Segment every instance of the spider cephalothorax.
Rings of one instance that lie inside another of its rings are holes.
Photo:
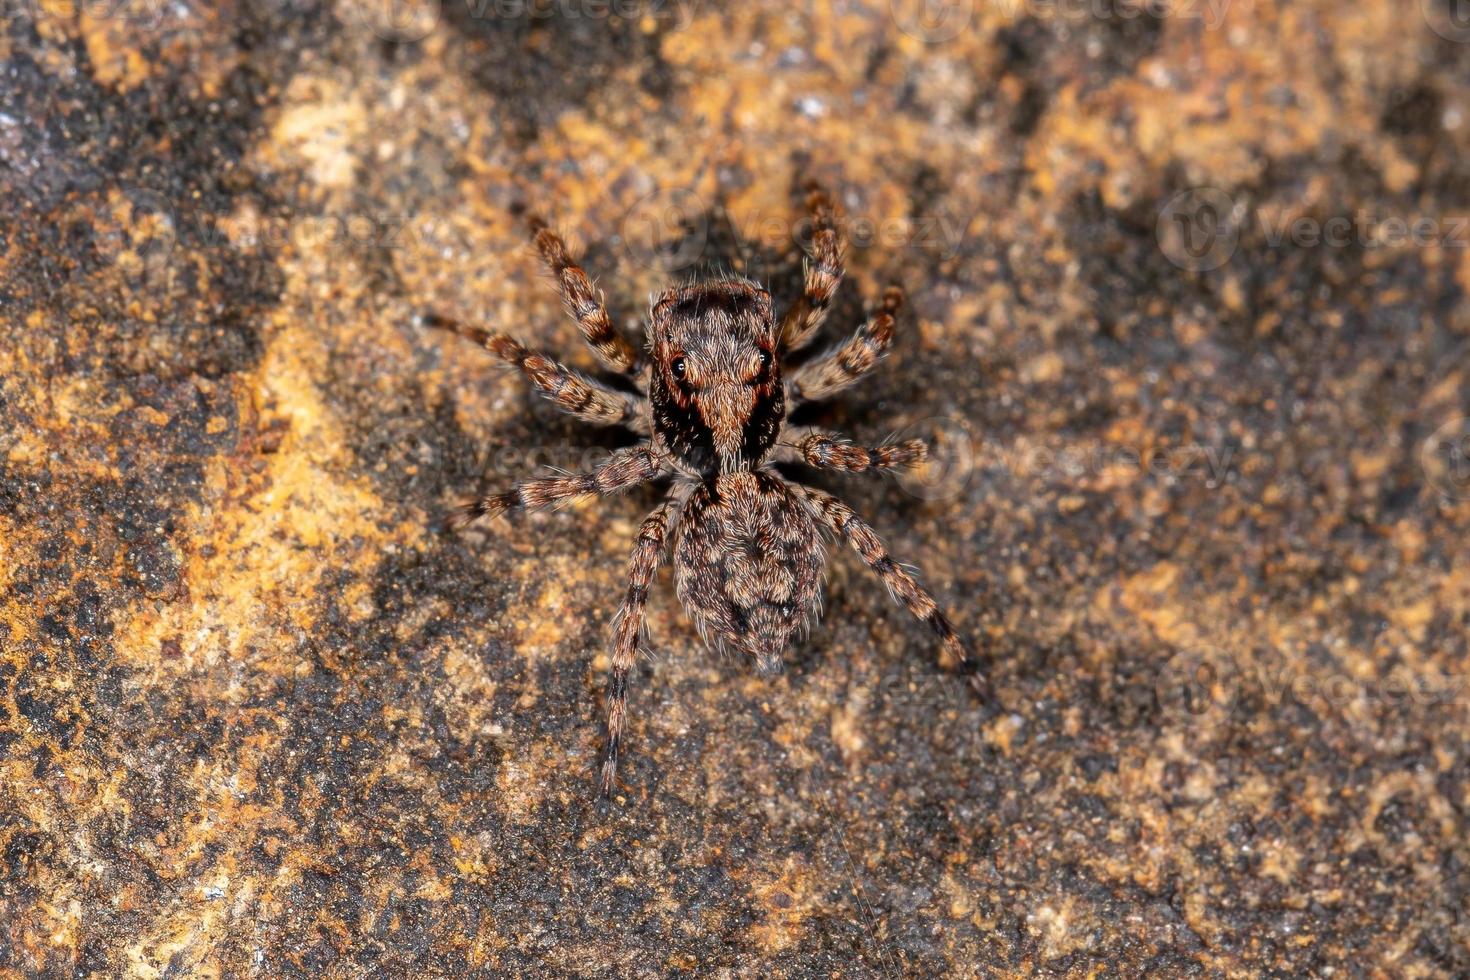
[[[846,505],[826,492],[786,480],[767,464],[787,461],[843,471],[885,470],[923,462],[928,449],[918,440],[865,449],[829,432],[785,425],[787,407],[840,392],[871,370],[888,351],[902,294],[890,287],[879,309],[848,340],[782,377],[782,357],[808,343],[820,327],[842,274],[841,251],[828,198],[814,188],[807,198],[813,221],[813,254],[806,265],[803,296],[777,321],[768,291],[744,278],[725,278],[673,288],[656,299],[650,315],[648,358],[616,331],[599,295],[556,235],[539,222],[532,224],[537,244],[587,342],[606,366],[633,379],[639,393],[610,386],[526,349],[510,337],[433,316],[429,323],[470,337],[516,367],[561,408],[589,422],[624,425],[645,437],[643,443],[612,453],[602,464],[582,474],[529,481],[465,504],[452,523],[461,525],[517,507],[540,507],[585,494],[610,494],[668,475],[676,484],[640,528],[629,568],[629,585],[615,620],[601,789],[611,791],[626,720],[627,681],[639,648],[648,589],[671,544],[677,595],[708,642],[745,652],[762,672],[779,670],[782,650],[817,609],[824,559],[821,531],[848,543],[898,600],[939,635],[942,666],[966,674],[977,693],[986,693],[977,664],[932,597],[888,552],[878,535]]]
[[[655,438],[677,461],[696,473],[730,472],[759,463],[776,440],[784,414],[784,397],[777,355],[778,335],[768,291],[744,279],[726,279],[669,290],[654,303],[651,316],[653,361],[649,389]]]

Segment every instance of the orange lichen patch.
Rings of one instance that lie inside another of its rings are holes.
[[[941,880],[942,891],[948,900],[945,910],[947,915],[954,919],[967,919],[977,914],[974,904],[974,896],[966,886],[951,873],[946,872]]]
[[[149,60],[136,45],[137,37],[121,33],[120,27],[127,18],[119,17],[98,17],[90,14],[93,4],[78,4],[82,7],[81,30],[89,58],[94,66],[98,79],[123,88],[137,86],[151,75]]]
[[[595,767],[584,757],[579,763],[574,753],[581,747],[544,739],[533,742],[522,741],[517,744],[515,753],[505,758],[496,777],[500,808],[509,820],[523,821],[530,818],[542,801],[547,789],[542,775],[547,771],[572,765],[591,774]]]
[[[849,688],[849,696],[841,706],[834,706],[830,712],[831,738],[842,753],[850,768],[859,767],[866,742],[863,733],[867,720],[868,699],[863,691]]]
[[[485,665],[483,655],[478,651],[452,646],[445,652],[443,668],[448,685],[443,694],[446,717],[453,730],[461,737],[468,739],[479,733],[503,734],[493,701],[498,686],[491,671]]]
[[[564,579],[558,576],[550,579],[539,594],[534,612],[527,608],[522,618],[522,626],[526,631],[517,645],[520,652],[530,661],[544,656],[555,648],[564,638],[564,613],[568,597],[563,585]],[[535,569],[524,567],[521,572],[528,576],[537,574]]]
[[[1206,644],[1210,644],[1206,634],[1201,631],[1201,611],[1197,605],[1188,605],[1175,601],[1180,594],[1179,581],[1181,570],[1178,566],[1168,562],[1160,562],[1146,572],[1134,576],[1124,583],[1121,596],[1124,608],[1149,626],[1159,638],[1179,649],[1197,649]]]
[[[340,191],[350,187],[361,163],[358,144],[367,137],[369,121],[365,107],[353,92],[343,90],[335,79],[313,76],[298,76],[284,94],[285,108],[278,117],[271,139],[267,144],[284,165],[300,167],[306,171],[316,185],[326,191]]]
[[[1083,913],[1082,904],[1070,896],[1058,896],[1038,906],[1027,920],[1027,931],[1042,944],[1045,957],[1050,959],[1087,947],[1094,924]]]
[[[220,456],[212,461],[207,482],[216,493],[190,509],[190,535],[213,543],[211,549],[189,548],[184,567],[192,601],[186,603],[143,604],[121,631],[118,655],[153,672],[191,672],[215,663],[242,660],[251,649],[289,648],[287,629],[310,630],[318,606],[306,600],[322,575],[341,562],[351,560],[353,536],[381,537],[378,520],[383,506],[363,480],[343,477],[342,436],[316,385],[314,375],[326,356],[315,335],[285,324],[273,340],[251,386],[242,390],[242,416],[256,419],[253,405],[269,405],[271,416],[286,421],[285,434],[275,452],[263,456],[264,468],[257,473],[238,472],[238,462]],[[157,655],[168,639],[176,637],[180,656],[170,663]]]
[[[1364,841],[1382,849],[1393,859],[1406,859],[1408,855],[1401,850],[1394,852],[1405,844],[1422,844],[1447,843],[1456,839],[1458,834],[1458,822],[1451,802],[1445,799],[1435,784],[1434,774],[1429,772],[1402,772],[1385,775],[1369,789],[1359,824],[1359,831]],[[1417,824],[1430,840],[1398,841],[1387,838],[1378,825],[1385,808],[1396,800],[1423,810],[1427,819]]]
[[[1349,121],[1371,116],[1373,107],[1363,104],[1364,113],[1343,112],[1337,88],[1300,54],[1292,41],[1322,14],[1274,3],[1260,3],[1246,17],[1225,5],[1214,28],[1206,23],[1206,4],[1199,5],[1188,15],[1162,18],[1162,29],[1169,42],[1140,63],[1136,72],[1097,92],[1082,94],[1081,82],[1062,91],[1057,111],[1048,113],[1040,139],[1034,141],[1036,171],[1044,189],[1056,189],[1081,178],[1083,167],[1101,165],[1115,173],[1101,182],[1116,207],[1154,189],[1129,182],[1127,175],[1138,172],[1140,151],[1149,165],[1158,167],[1171,160],[1181,162],[1192,180],[1230,188],[1251,181],[1265,158],[1282,158],[1318,143],[1329,131],[1360,139],[1368,135]],[[1389,39],[1383,60],[1372,62],[1381,78],[1365,79],[1367,91],[1385,90],[1411,70],[1418,51],[1432,40],[1428,31],[1395,31],[1397,17],[1388,6],[1356,7],[1332,36],[1359,35]],[[1363,151],[1381,160],[1386,174],[1397,171],[1390,144],[1364,140]],[[1125,128],[1109,123],[1119,105],[1131,106],[1132,126]],[[1343,68],[1357,73],[1363,66],[1345,44]],[[1272,95],[1291,91],[1289,101]]]
[[[1298,879],[1302,857],[1300,851],[1284,838],[1276,838],[1260,843],[1257,848],[1260,859],[1259,874],[1273,878],[1283,885],[1289,885]]]
[[[1013,748],[1013,741],[1024,724],[1024,720],[1015,715],[1005,715],[996,718],[985,726],[983,733],[986,743],[1004,755],[1011,755]]]
[[[486,834],[470,836],[450,835],[450,843],[454,853],[454,868],[469,881],[484,882],[491,880],[500,866],[500,862],[494,848],[494,842]]]
[[[1412,636],[1422,636],[1423,629],[1431,620],[1435,612],[1435,604],[1432,598],[1425,597],[1410,604],[1396,607],[1390,614],[1394,623]]]
[[[777,868],[752,871],[748,884],[752,898],[761,914],[761,920],[754,928],[754,937],[763,950],[773,953],[788,949],[801,941],[810,915],[822,910],[821,896],[814,889],[814,871],[800,858],[792,854]]]
[[[232,4],[160,3],[147,0],[100,4],[79,0],[41,0],[33,6],[42,29],[80,33],[95,78],[121,90],[134,88],[160,76],[165,66],[187,62],[193,66],[196,82],[209,97],[217,94],[219,84],[239,62],[240,52],[223,26],[239,14]]]

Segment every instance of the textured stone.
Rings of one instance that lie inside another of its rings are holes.
[[[1470,41],[1439,4],[1202,2],[1147,15],[1131,4],[843,4],[674,3],[545,5],[532,14],[448,1],[394,22],[372,1],[70,4],[12,2],[0,31],[0,967],[3,976],[586,975],[1462,975],[1470,971],[1470,746],[1467,742],[1470,488],[1441,449],[1469,413]],[[825,618],[774,679],[703,652],[663,573],[649,607],[653,654],[633,679],[622,794],[592,801],[608,630],[635,531],[656,490],[499,521],[477,538],[442,534],[447,500],[548,464],[576,469],[620,442],[562,417],[467,344],[416,325],[424,309],[488,323],[592,369],[525,239],[524,214],[541,213],[578,242],[623,326],[633,327],[651,291],[702,269],[742,266],[789,302],[799,284],[799,186],[811,177],[833,188],[854,244],[828,337],[850,328],[893,280],[912,298],[889,363],[813,417],[867,439],[939,431],[973,456],[938,483],[823,477],[915,564],[987,658],[1001,705],[983,710],[934,666],[934,643],[846,553],[829,570]],[[1175,195],[1208,185],[1233,213],[1220,267],[1172,219]],[[1355,222],[1347,242],[1313,244],[1305,224],[1341,217]],[[1436,225],[1420,242],[1365,238],[1424,218]]]

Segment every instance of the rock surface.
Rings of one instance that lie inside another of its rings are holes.
[[[613,2],[382,4],[375,0],[73,4],[18,0],[0,26],[0,975],[11,976],[495,976],[1465,975],[1470,972],[1469,482],[1470,34],[1445,3],[1254,2],[1031,4]],[[954,461],[914,482],[826,477],[934,587],[987,660],[1000,704],[982,708],[933,667],[934,643],[846,553],[830,565],[825,618],[773,679],[705,653],[662,576],[650,605],[651,655],[635,677],[621,794],[591,800],[609,629],[633,537],[657,490],[496,522],[477,537],[443,533],[448,500],[550,466],[578,468],[620,442],[565,418],[467,344],[417,325],[425,309],[496,325],[585,369],[594,366],[525,245],[524,215],[542,213],[574,239],[627,329],[662,284],[721,266],[751,270],[789,301],[800,278],[799,186],[814,177],[835,191],[854,247],[829,338],[849,328],[892,280],[911,294],[894,358],[815,416],[873,443],[898,430],[940,434]]]

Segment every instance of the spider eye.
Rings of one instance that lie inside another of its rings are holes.
[[[771,367],[773,359],[771,353],[767,350],[763,348],[759,350],[760,365],[760,369],[763,373]]]
[[[670,368],[674,378],[682,380],[686,375],[687,367],[685,358],[681,356],[674,359],[671,364]]]

